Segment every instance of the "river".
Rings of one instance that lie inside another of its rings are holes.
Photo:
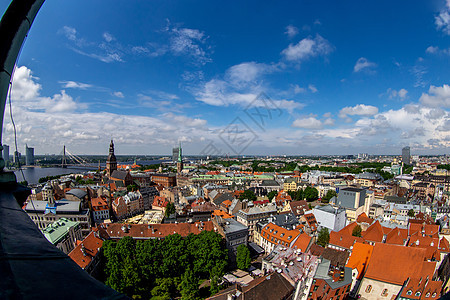
[[[20,170],[15,170],[14,172],[16,176],[18,182],[25,180],[30,184],[37,184],[40,178],[48,176],[52,176],[69,174],[78,173],[83,173],[91,170],[97,170],[98,165],[93,165],[92,168],[86,167],[81,168],[73,167],[62,168],[60,167],[53,167],[43,168],[38,166],[32,167],[24,167],[23,170],[24,179]],[[158,164],[164,160],[148,160],[150,161],[137,161],[141,165],[147,165]],[[118,162],[118,164],[132,164],[132,162]],[[105,168],[106,163],[102,163],[100,167]]]

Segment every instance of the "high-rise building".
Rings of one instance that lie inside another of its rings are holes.
[[[3,148],[3,153],[2,151],[4,162],[5,160],[5,165],[8,165],[9,159],[9,145],[5,145],[4,143]]]
[[[106,162],[107,176],[111,178],[111,174],[116,170],[117,170],[117,163],[116,158],[114,152],[114,144],[112,139],[111,141],[109,150],[109,154]]]
[[[25,150],[26,156],[26,165],[34,165],[34,148],[28,147],[27,144]]]
[[[179,151],[179,147],[176,147],[172,149],[172,157],[173,163],[176,163],[178,160]]]
[[[17,164],[20,162],[21,154],[20,152],[16,151],[14,151],[14,156],[13,161],[16,165]]]
[[[410,148],[411,147],[407,146],[402,149],[402,160],[403,164],[410,165]]]

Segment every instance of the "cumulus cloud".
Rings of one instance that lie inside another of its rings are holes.
[[[377,66],[375,63],[371,62],[365,58],[363,57],[362,57],[358,59],[354,67],[354,71],[355,73],[360,72],[364,70],[371,70]]]
[[[179,139],[188,137],[192,142],[198,142],[206,138],[217,138],[208,127],[207,121],[197,117],[193,118],[182,114],[168,113],[153,116],[123,115],[104,112],[87,112],[87,106],[76,102],[64,89],[50,97],[41,95],[41,87],[29,68],[23,67],[18,67],[13,80],[12,102],[18,137],[19,144],[40,141],[36,149],[37,153],[58,153],[62,144],[68,145],[73,153],[84,154],[106,153],[111,135],[117,144],[127,149],[123,153],[148,153],[149,149],[153,152],[155,147],[159,147],[157,151],[161,154]],[[13,143],[13,128],[9,116],[9,109],[5,111],[4,142],[8,144]],[[162,92],[153,91],[153,93],[173,99],[178,96]]]
[[[292,25],[288,25],[286,28],[285,34],[290,38],[291,38],[295,37],[298,33],[299,32],[298,28]]]
[[[374,106],[362,104],[359,104],[353,107],[345,107],[341,109],[339,115],[341,118],[345,118],[349,115],[353,115],[368,116],[374,115],[378,113],[378,108]]]
[[[445,7],[441,9],[439,13],[435,18],[435,23],[438,30],[442,30],[445,34],[450,35],[450,0],[447,0]]]
[[[113,91],[113,95],[116,97],[120,98],[124,98],[124,94],[122,92],[118,91],[114,92]]]
[[[450,48],[444,49],[440,49],[439,47],[435,46],[430,46],[426,49],[426,53],[432,54],[449,55],[450,55]]]
[[[324,56],[332,52],[334,48],[331,43],[319,35],[313,38],[309,37],[303,39],[296,44],[291,44],[285,49],[281,52],[285,59],[289,61],[296,62],[301,62],[308,59],[312,57],[320,56]]]
[[[390,100],[391,99],[396,99],[405,100],[407,97],[408,90],[407,92],[407,90],[402,88],[403,89],[397,90],[389,88],[386,92]]]
[[[270,65],[262,63],[252,62],[245,62],[233,66],[229,68],[226,72],[226,77],[232,82],[238,84],[242,82],[250,82],[260,78],[262,75],[276,71],[279,68],[275,65]]]
[[[304,104],[291,100],[281,99],[270,99],[266,101],[262,101],[258,98],[261,92],[257,90],[260,88],[254,86],[246,87],[242,89],[236,89],[236,87],[226,81],[217,79],[213,79],[203,84],[198,90],[197,89],[194,93],[196,100],[215,106],[229,106],[234,105],[260,107],[271,107],[273,106],[280,109],[292,110],[298,108],[302,108]]]
[[[40,91],[42,87],[39,83],[35,82],[39,79],[33,76],[31,70],[24,66],[22,66],[15,69],[13,80],[12,91],[11,96],[13,100],[23,101],[27,101],[35,99],[39,96]]]
[[[297,128],[314,129],[318,129],[322,128],[322,122],[314,117],[310,116],[312,117],[299,118],[295,120],[292,124],[292,126]]]
[[[450,107],[450,86],[446,84],[445,83],[442,87],[438,87],[431,85],[429,89],[428,93],[422,93],[422,94],[419,100],[423,104],[427,106],[434,107]]]
[[[305,93],[306,91],[306,89],[301,87],[297,84],[296,84],[293,86],[294,94]]]

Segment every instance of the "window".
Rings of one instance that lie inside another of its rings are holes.
[[[435,298],[437,294],[436,293],[435,291],[432,295],[433,298]]]
[[[421,293],[420,291],[417,291],[415,294],[416,297],[420,297]]]
[[[314,286],[313,291],[315,292],[316,290],[317,292],[318,286]]]
[[[282,233],[281,232],[280,237],[283,237],[284,235],[284,233]]]
[[[385,298],[388,294],[388,290],[386,289],[384,289],[381,294],[382,297],[383,295]]]
[[[428,292],[426,295],[427,298],[430,297],[430,293]]]
[[[369,284],[366,288],[365,292],[368,293],[370,293],[372,289],[372,286],[370,285]]]

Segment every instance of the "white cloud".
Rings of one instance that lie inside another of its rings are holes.
[[[71,112],[76,110],[78,105],[74,102],[72,97],[66,94],[67,93],[63,90],[62,89],[61,94],[56,94],[52,97],[50,98],[46,97],[41,100],[41,105],[45,108],[46,112],[54,113],[65,112]]]
[[[450,48],[444,49],[440,49],[439,47],[435,46],[430,46],[426,49],[426,53],[433,54],[450,55]]]
[[[292,25],[288,25],[286,28],[285,34],[290,38],[291,38],[295,37],[298,33],[299,32],[297,27],[296,27]]]
[[[182,28],[175,27],[170,30],[171,35],[170,48],[172,52],[176,55],[187,55],[195,58],[197,62],[201,64],[205,64],[212,61],[204,47],[207,37],[202,31],[196,29]]]
[[[118,91],[114,92],[113,91],[113,95],[116,97],[120,98],[124,98],[124,94],[122,92]]]
[[[104,34],[103,32],[103,37],[105,40],[105,41],[109,43],[110,42],[116,39],[115,38],[112,34],[111,34],[107,32],[105,32]]]
[[[450,107],[450,86],[446,84],[445,83],[442,87],[438,87],[431,85],[429,89],[428,93],[422,93],[422,94],[419,100],[423,104],[427,106],[436,107]]]
[[[341,109],[339,115],[341,118],[345,118],[349,115],[353,115],[368,116],[374,115],[378,113],[378,108],[374,106],[362,104],[359,104],[353,107],[345,107]]]
[[[335,120],[331,118],[328,118],[324,120],[323,124],[329,126],[333,126],[335,124]]]
[[[372,69],[377,66],[375,63],[371,62],[365,58],[363,57],[362,57],[358,59],[354,67],[354,72],[359,72],[363,70],[368,70]]]
[[[276,70],[276,66],[273,66],[261,63],[251,62],[245,62],[240,64],[232,66],[226,71],[226,75],[230,80],[230,81],[234,83],[247,82],[253,81],[257,79],[264,74],[272,72]]]
[[[316,93],[318,91],[316,87],[314,85],[310,84],[309,83],[308,88],[312,93]]]
[[[435,18],[435,23],[437,27],[438,30],[442,30],[445,34],[450,35],[450,0],[446,0],[446,7],[442,8],[438,15]]]
[[[318,129],[322,128],[322,122],[314,117],[306,117],[304,118],[299,118],[295,120],[292,124],[292,126],[297,128],[314,129]]]
[[[297,84],[296,84],[292,87],[294,88],[294,92],[295,94],[304,93],[306,92],[306,89],[301,87]]]
[[[72,41],[76,41],[77,39],[77,32],[75,28],[67,26],[65,26],[60,30],[60,34],[61,33],[66,36],[66,38]]]
[[[59,81],[59,83],[63,84],[63,88],[69,88],[85,90],[93,87],[93,85],[79,82],[71,81]]]
[[[213,79],[203,84],[199,89],[197,89],[194,93],[196,99],[207,104],[215,106],[229,106],[234,105],[260,107],[273,106],[280,109],[292,110],[298,108],[302,108],[304,104],[291,100],[281,99],[270,99],[265,102],[259,99],[261,91],[259,87],[250,86],[243,89],[238,89],[233,85],[223,80]],[[266,103],[270,100],[270,104]]]
[[[12,89],[11,98],[14,100],[23,101],[27,101],[35,99],[39,96],[40,91],[42,87],[39,83],[35,82],[39,78],[34,77],[31,70],[24,66],[22,66],[15,69],[14,73]]]
[[[334,47],[325,39],[317,34],[315,38],[310,38],[310,37],[303,39],[296,44],[291,44],[285,49],[281,52],[286,60],[300,62],[312,57],[319,56],[323,56],[328,54],[334,50]]]
[[[389,88],[386,93],[388,94],[389,99],[395,99],[397,98],[403,101],[404,100],[407,98],[407,93],[409,92],[405,89],[403,89],[403,88],[397,91],[397,90]]]
[[[438,52],[439,51],[439,47],[435,46],[430,46],[426,49],[426,53],[430,53],[433,54]]]

